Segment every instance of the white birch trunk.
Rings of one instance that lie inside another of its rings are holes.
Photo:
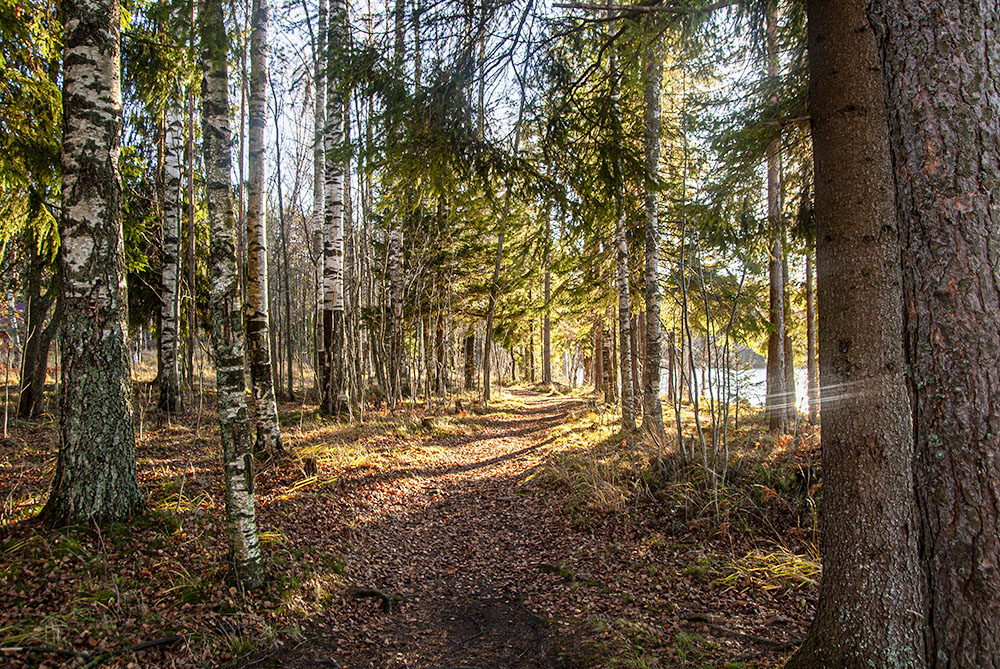
[[[64,23],[63,115],[61,251],[59,261],[63,281],[62,344],[59,446],[53,489],[41,516],[51,525],[113,521],[127,518],[143,505],[136,474],[131,384],[126,335],[126,294],[119,163],[122,118],[120,79],[120,8],[117,0],[67,0],[62,4]]]
[[[268,74],[267,61],[267,45],[268,10],[267,0],[253,0],[251,44],[251,68],[248,131],[247,252],[247,298],[246,321],[251,379],[257,419],[255,452],[270,457],[283,451],[274,390],[272,370],[272,355],[269,336],[269,316],[265,187],[265,152],[264,134],[267,118],[266,91]]]
[[[160,367],[159,390],[159,408],[167,412],[176,412],[180,407],[178,351],[180,248],[180,224],[183,202],[181,190],[184,137],[183,117],[180,111],[171,107],[166,111],[166,124],[164,166],[164,187],[162,245],[162,261],[160,295],[160,326],[159,349]]]
[[[238,587],[245,589],[257,588],[264,582],[264,571],[255,515],[253,459],[248,422],[244,381],[243,328],[242,310],[235,258],[234,217],[230,176],[232,161],[227,55],[229,42],[225,27],[221,0],[205,0],[201,6],[200,27],[202,72],[203,144],[208,212],[210,228],[211,330],[217,377],[218,408],[224,467],[226,526],[232,572]]]

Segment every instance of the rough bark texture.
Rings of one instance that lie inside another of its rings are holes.
[[[122,117],[120,82],[120,10],[117,0],[67,0],[63,3],[64,43],[61,252],[59,257],[64,303],[60,328],[62,345],[59,449],[52,491],[41,515],[51,525],[113,521],[130,517],[142,504],[136,473],[130,370],[126,339],[126,299],[119,160]]]
[[[784,430],[787,411],[786,400],[784,347],[785,327],[783,277],[782,271],[784,235],[780,205],[781,176],[780,153],[780,134],[776,133],[766,147],[767,177],[767,209],[770,238],[768,271],[769,275],[769,301],[768,320],[770,324],[767,355],[766,384],[766,408],[770,430]],[[766,8],[767,56],[767,75],[773,86],[778,75],[777,14],[777,0],[768,0]],[[777,104],[777,92],[772,94],[770,103]]]
[[[162,261],[160,294],[159,379],[159,409],[168,412],[179,411],[181,398],[179,380],[178,351],[180,252],[180,225],[183,202],[181,191],[182,164],[184,145],[183,117],[179,110],[168,109],[166,113],[166,124],[163,189]]]
[[[323,318],[324,347],[329,367],[324,382],[324,412],[339,416],[347,402],[345,365],[344,232],[344,162],[342,156],[344,140],[344,95],[339,71],[342,66],[341,52],[346,39],[346,0],[331,0],[329,7],[327,66],[326,74],[327,94],[325,145],[326,160],[325,175],[325,210],[323,255],[324,261],[323,285],[324,293]]]
[[[901,276],[887,131],[875,38],[865,14],[865,0],[810,0],[808,7],[811,112],[815,168],[821,391],[823,416],[822,583],[816,618],[805,642],[789,662],[788,667],[922,667],[921,593],[912,469],[912,434],[901,338],[902,327]]]
[[[921,522],[921,546],[928,596],[925,614],[927,661],[935,667],[999,667],[1000,663],[1000,455],[1000,284],[996,268],[1000,254],[1000,206],[996,197],[1000,184],[1000,7],[995,0],[966,0],[951,2],[877,0],[872,6],[882,48],[903,255],[905,325],[916,452],[916,489]]]
[[[247,289],[246,322],[248,355],[256,417],[256,433],[255,452],[270,457],[283,451],[273,384],[268,287],[266,207],[265,203],[266,157],[264,134],[267,118],[266,92],[268,75],[267,58],[268,0],[252,0],[251,64],[248,127],[247,244]]]
[[[264,582],[264,570],[255,517],[253,453],[251,447],[244,381],[243,330],[242,308],[235,259],[234,217],[230,179],[232,164],[227,55],[229,42],[224,23],[221,0],[203,0],[200,12],[201,63],[202,67],[203,145],[208,213],[210,227],[211,331],[216,367],[217,400],[224,469],[226,526],[232,572],[238,587],[248,589],[259,587]]]
[[[661,122],[660,97],[663,68],[663,40],[658,35],[659,22],[654,17],[650,18],[652,36],[646,50],[644,69],[645,121],[645,155],[648,174],[645,192],[645,267],[644,271],[645,311],[645,351],[642,384],[643,427],[661,437],[664,431],[660,390],[661,341],[658,271],[659,232],[658,227],[658,198],[656,189],[659,175]]]

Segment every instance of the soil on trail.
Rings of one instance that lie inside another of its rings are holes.
[[[550,430],[574,408],[582,406],[582,400],[549,398],[530,393],[513,391],[522,408],[515,414],[485,415],[474,435],[438,438],[424,445],[429,455],[420,469],[364,469],[348,473],[337,494],[346,504],[337,510],[345,525],[343,540],[346,581],[353,584],[302,630],[306,641],[286,641],[277,651],[255,660],[274,660],[284,666],[398,667],[562,667],[551,650],[549,625],[526,602],[546,577],[541,568],[555,560],[570,529],[556,502],[521,487],[536,469]]]
[[[399,443],[386,442],[378,460],[342,472],[335,496],[313,504],[302,498],[268,503],[264,515],[282,532],[282,515],[295,515],[297,525],[315,525],[314,534],[324,538],[303,545],[304,551],[328,551],[337,558],[344,585],[301,623],[301,633],[247,659],[240,666],[441,668],[623,666],[696,667],[778,666],[807,628],[814,602],[814,589],[747,587],[718,578],[724,563],[750,548],[736,545],[730,535],[711,532],[642,494],[626,513],[602,515],[567,511],[567,489],[540,482],[535,476],[552,453],[546,449],[572,410],[586,408],[587,400],[543,396],[527,391],[511,391],[518,410],[476,418],[472,433],[428,436],[421,442],[419,463],[396,455]]]

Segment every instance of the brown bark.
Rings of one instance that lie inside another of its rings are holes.
[[[914,422],[917,503],[920,511],[922,559],[926,574],[928,599],[924,612],[928,664],[937,667],[993,667],[1000,666],[1000,469],[1000,285],[996,269],[1000,248],[1000,206],[995,196],[1000,185],[1000,61],[1000,7],[995,0],[965,0],[950,2],[878,0],[871,5],[882,48],[903,262],[905,339]]]
[[[822,585],[816,617],[804,644],[788,663],[788,667],[922,667],[921,594],[912,468],[912,435],[902,347],[902,290],[887,129],[875,39],[865,13],[865,0],[808,1],[811,121],[814,147],[821,388],[823,411]]]

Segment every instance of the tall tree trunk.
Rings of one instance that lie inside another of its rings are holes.
[[[782,245],[785,250],[782,261],[782,281],[784,325],[783,353],[784,363],[784,379],[786,399],[785,403],[786,409],[786,424],[794,427],[798,414],[796,389],[794,371],[794,359],[792,341],[790,334],[791,327],[790,290],[790,284],[788,276],[788,260],[787,245],[783,228],[782,233]]]
[[[318,0],[318,29],[315,37],[314,62],[313,194],[312,231],[313,256],[316,260],[314,283],[316,297],[314,342],[316,367],[315,378],[319,396],[317,401],[323,406],[325,395],[324,381],[328,376],[328,362],[323,331],[324,298],[323,279],[325,272],[323,246],[325,219],[325,193],[326,171],[325,159],[326,115],[326,76],[327,0]]]
[[[272,82],[271,86],[275,112],[274,124],[275,128],[276,174],[276,186],[278,198],[278,209],[282,259],[281,288],[282,299],[280,303],[283,307],[285,328],[284,337],[287,373],[286,378],[287,383],[286,397],[288,401],[294,401],[293,342],[293,329],[291,317],[291,271],[288,248],[288,224],[284,204],[281,166],[282,162],[281,139],[279,117],[279,101],[276,90]],[[293,195],[297,195],[298,189],[297,184],[293,191]]]
[[[222,0],[203,0],[199,17],[201,41],[203,149],[210,234],[211,331],[217,378],[217,402],[224,469],[226,525],[230,561],[238,588],[253,589],[263,584],[265,575],[257,531],[254,496],[254,459],[250,439],[244,380],[243,329],[242,307],[234,250],[234,220],[230,176],[232,165],[227,55],[229,42],[223,17]]]
[[[122,119],[120,88],[120,8],[117,0],[65,0],[62,5],[64,24],[62,187],[61,248],[59,256],[63,298],[61,328],[62,347],[59,446],[52,491],[41,515],[49,525],[100,523],[128,518],[143,505],[136,470],[130,370],[126,337],[126,299],[119,160]]]
[[[187,170],[187,252],[188,298],[186,369],[186,378],[193,393],[194,381],[194,362],[195,334],[197,330],[197,299],[195,261],[196,263],[195,242],[196,237],[195,224],[195,155],[194,146],[195,124],[195,96],[193,83],[189,88],[187,98],[187,117],[186,148]],[[192,2],[190,7],[189,42],[192,60],[195,56],[195,13],[196,3]]]
[[[898,212],[902,239],[906,355],[914,420],[917,505],[920,513],[922,558],[927,580],[928,601],[924,613],[928,664],[938,667],[996,667],[1000,661],[1000,487],[1000,283],[996,269],[1000,248],[1000,209],[996,196],[1000,183],[1000,65],[1000,6],[993,0],[966,0],[950,2],[876,0],[871,6],[882,48]]]
[[[784,345],[785,333],[784,296],[782,277],[783,247],[784,234],[780,204],[781,177],[780,146],[780,132],[776,132],[766,146],[767,178],[767,208],[770,239],[769,250],[769,304],[768,319],[770,326],[767,355],[766,392],[766,409],[771,430],[784,430],[787,412],[786,401]],[[767,74],[771,87],[775,90],[770,99],[771,104],[777,104],[776,80],[778,76],[779,59],[777,40],[777,0],[767,0],[766,9],[767,56]]]
[[[661,438],[664,433],[660,388],[661,343],[658,257],[659,245],[657,184],[659,180],[661,123],[660,100],[663,66],[663,41],[659,34],[660,22],[651,16],[649,21],[652,34],[646,50],[644,67],[645,123],[645,152],[647,175],[644,201],[645,207],[645,266],[644,270],[645,322],[645,360],[642,383],[643,427]]]
[[[327,121],[325,138],[326,160],[324,247],[324,346],[329,367],[325,383],[324,411],[338,417],[345,407],[347,396],[345,352],[344,239],[344,162],[342,155],[344,140],[344,101],[343,80],[338,71],[343,67],[342,50],[346,37],[347,8],[345,0],[330,0],[329,13],[326,81],[327,85]]]
[[[268,0],[253,0],[253,10],[251,41],[251,73],[249,97],[248,138],[247,249],[247,293],[246,326],[251,380],[257,420],[255,452],[270,457],[283,451],[273,383],[270,333],[265,192],[266,153],[264,139],[267,116],[266,92],[268,75],[267,58]]]
[[[467,393],[475,388],[475,346],[476,342],[475,327],[470,327],[469,331],[464,340],[465,348],[464,373],[464,388]]]
[[[181,194],[181,183],[184,140],[183,117],[179,111],[171,108],[166,111],[166,133],[164,145],[163,213],[162,243],[163,247],[160,294],[159,379],[159,408],[166,412],[177,412],[180,407],[180,394],[178,360],[178,349],[180,253],[180,225],[183,202]]]
[[[819,411],[819,372],[818,368],[816,338],[816,321],[812,252],[809,248],[806,255],[806,307],[807,329],[807,375],[809,418],[810,423],[817,424]]]
[[[821,387],[823,417],[822,584],[816,618],[803,645],[788,663],[787,667],[923,667],[921,590],[913,484],[913,444],[902,347],[902,289],[885,109],[875,39],[865,12],[866,0],[808,0],[808,18],[810,76],[809,103],[814,144]]]
[[[405,212],[400,212],[392,223],[389,233],[388,254],[390,318],[389,338],[388,367],[390,406],[394,406],[401,398],[401,380],[403,361],[403,250],[402,225]],[[404,26],[406,5],[405,0],[395,0],[394,17],[394,42],[393,65],[396,76],[402,79],[404,72],[405,42],[405,31]]]
[[[552,385],[551,338],[551,323],[550,319],[551,303],[551,273],[550,269],[551,259],[551,213],[546,206],[545,235],[544,276],[544,312],[542,334],[542,383],[547,386]]]
[[[24,283],[25,323],[25,334],[21,360],[18,405],[18,416],[23,419],[33,418],[41,414],[43,407],[44,388],[47,374],[47,363],[52,340],[59,326],[60,306],[60,286],[58,266],[53,273],[48,289],[42,294],[43,275],[49,262],[38,253],[36,233],[28,227],[24,234],[24,246],[26,257]]]
[[[489,294],[484,343],[483,368],[483,403],[485,407],[491,399],[490,389],[491,363],[493,335],[493,327],[499,291],[499,284],[503,252],[504,232],[502,228],[498,233],[494,270]]]
[[[603,320],[598,320],[595,324],[593,333],[595,354],[594,357],[594,388],[595,392],[603,392],[604,386],[604,345],[603,324]]]

